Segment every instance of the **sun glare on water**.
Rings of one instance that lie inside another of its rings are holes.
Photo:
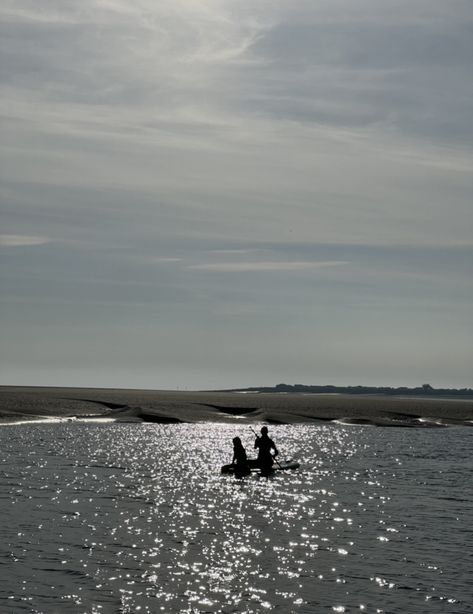
[[[377,429],[336,426],[277,426],[270,429],[283,458],[298,458],[302,468],[293,472],[280,472],[267,479],[254,474],[242,480],[220,475],[220,467],[232,459],[231,437],[239,435],[251,456],[254,437],[246,425],[200,425],[87,424],[64,422],[57,424],[33,424],[0,430],[3,485],[1,543],[8,562],[0,590],[0,597],[13,613],[26,606],[50,612],[60,603],[60,612],[245,612],[382,611],[387,612],[422,611],[429,603],[429,612],[462,612],[465,586],[448,572],[458,557],[461,527],[449,537],[449,548],[424,540],[434,529],[415,520],[423,514],[419,496],[429,474],[411,459],[416,438],[433,436],[408,429],[411,442],[400,436],[399,429]],[[443,502],[441,514],[458,518],[458,506],[469,504]],[[436,514],[432,503],[430,523]],[[431,450],[437,450],[431,438]]]

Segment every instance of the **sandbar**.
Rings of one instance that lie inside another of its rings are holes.
[[[429,428],[457,425],[473,427],[473,400],[456,400],[441,398],[396,397],[379,395],[354,395],[253,393],[242,394],[234,392],[77,388],[0,386],[0,424],[12,424],[20,422],[58,418],[70,420],[99,420],[108,419],[120,422],[191,423],[206,422],[229,423],[304,424],[330,423],[387,427],[406,427]]]

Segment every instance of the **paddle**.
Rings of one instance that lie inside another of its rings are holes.
[[[276,462],[280,469],[282,469],[282,467],[278,460],[277,460],[276,456],[272,456],[273,460]],[[251,426],[249,426],[249,427],[257,439],[259,439],[259,436]]]

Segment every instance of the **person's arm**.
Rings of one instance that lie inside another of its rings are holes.
[[[279,453],[273,441],[271,441],[272,445],[273,446],[271,446],[274,451],[274,452],[273,456],[276,457]]]

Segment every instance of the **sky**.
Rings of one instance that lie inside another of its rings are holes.
[[[175,389],[208,389],[287,384],[473,387],[473,3],[469,0],[136,0],[0,0],[1,77],[0,210],[0,384]]]

